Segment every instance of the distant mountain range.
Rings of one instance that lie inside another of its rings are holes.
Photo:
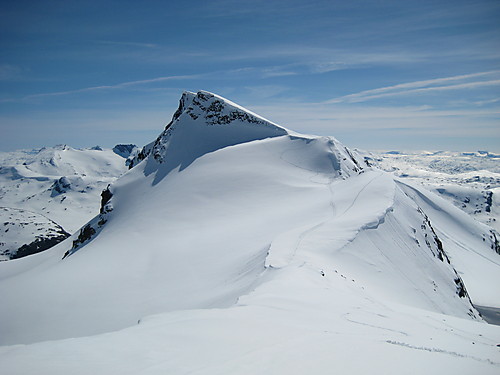
[[[457,207],[498,231],[500,231],[500,156],[487,151],[467,152],[451,152],[447,151],[431,152],[410,152],[392,151],[394,152],[364,153],[370,162],[402,179],[419,184],[450,201]]]
[[[72,233],[77,230],[98,213],[101,191],[127,170],[126,160],[134,150],[134,145],[118,145],[112,150],[95,147],[87,149],[75,149],[65,145],[33,150],[24,150],[7,153],[0,153],[0,206],[5,208],[0,212],[5,219],[4,226],[11,228],[8,240],[4,231],[0,236],[0,254],[5,258],[25,256],[44,250],[65,238],[66,232]],[[27,215],[40,225],[36,228],[20,224],[27,221]],[[19,253],[19,248],[26,245],[30,250],[25,249]],[[14,232],[19,235],[15,238],[11,236]],[[28,246],[35,240],[36,246]],[[55,231],[60,235],[54,236]],[[41,246],[40,241],[46,244]],[[50,237],[50,241],[44,241]]]

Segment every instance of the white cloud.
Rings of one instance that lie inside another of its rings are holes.
[[[0,81],[4,81],[18,78],[18,77],[22,70],[20,67],[8,64],[0,64]]]
[[[103,40],[105,41],[97,41],[97,43],[101,44],[110,45],[130,47],[153,48],[157,48],[160,46],[159,45],[151,43],[130,42],[114,41],[109,41]]]
[[[466,81],[472,79],[494,75],[498,75],[500,71],[497,70],[493,71],[489,71],[441,78],[404,83],[375,89],[366,90],[356,93],[343,96],[326,101],[326,103],[350,103],[367,101],[384,97],[414,94],[435,91],[455,90],[488,86],[500,85],[500,80],[496,79],[490,80],[478,80],[471,82],[467,82],[449,85],[447,83],[455,81]]]
[[[278,85],[260,85],[258,86],[248,86],[244,88],[249,93],[251,97],[262,98],[269,98],[275,96],[290,89],[284,86]]]
[[[44,93],[28,95],[22,98],[22,100],[27,100],[31,99],[55,96],[59,96],[72,94],[93,91],[116,89],[121,89],[129,87],[174,80],[184,80],[200,78],[202,75],[181,75],[177,76],[170,76],[158,77],[150,79],[124,82],[112,85],[105,85],[88,87],[79,89],[55,92],[48,93]],[[11,99],[3,99],[2,102],[10,101],[14,101]]]
[[[358,106],[354,109],[349,105],[334,105],[323,103],[302,103],[297,102],[274,105],[249,106],[253,111],[283,126],[301,132],[316,134],[335,135],[339,132],[358,132],[360,139],[365,137],[363,131],[389,131],[393,130],[403,133],[415,132],[433,134],[437,133],[455,136],[458,132],[475,136],[483,135],[500,136],[498,129],[498,119],[500,115],[500,108],[467,110],[462,109],[438,110],[425,106],[388,107],[370,106]]]
[[[495,103],[500,102],[500,97],[499,97],[488,100],[478,101],[473,104],[475,104],[480,106],[485,105],[491,104]]]

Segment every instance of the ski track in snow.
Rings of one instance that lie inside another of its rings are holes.
[[[311,236],[316,231],[333,220],[339,219],[348,213],[354,206],[360,197],[365,191],[376,179],[381,178],[384,172],[376,172],[370,171],[376,175],[364,184],[354,197],[352,197],[350,203],[341,214],[337,214],[337,208],[335,202],[335,192],[334,185],[343,183],[345,180],[338,180],[338,172],[332,163],[332,173],[322,173],[304,167],[287,159],[285,156],[287,153],[291,153],[300,148],[300,146],[295,149],[288,149],[279,154],[279,158],[285,162],[295,167],[315,174],[308,179],[314,183],[327,186],[330,196],[329,206],[331,207],[331,217],[309,227],[299,233],[294,245],[292,246],[293,250],[277,249],[276,243],[271,243],[266,261],[266,266],[270,266],[275,268],[279,268],[291,264],[296,257],[298,251],[305,238]],[[383,220],[386,213],[390,210],[392,205],[389,205],[385,210],[384,214],[376,219],[377,224],[372,225],[373,221],[370,221],[357,224],[358,228],[354,230],[351,238],[347,239],[346,243],[352,241],[360,230],[369,229],[375,229]],[[275,258],[276,253],[282,253],[279,257],[285,257],[289,260],[283,264],[270,260]],[[329,140],[327,144],[331,154],[336,157],[335,153],[332,147],[333,140],[325,138]],[[317,176],[324,176],[328,181],[326,182],[318,181]],[[291,255],[286,256],[287,252]]]
[[[305,238],[312,235],[316,231],[320,228],[328,224],[333,220],[342,218],[345,215],[352,209],[360,197],[372,182],[378,178],[380,178],[383,173],[380,173],[376,175],[366,183],[363,186],[352,199],[348,207],[339,215],[336,214],[334,199],[334,195],[332,185],[334,183],[334,179],[332,177],[328,185],[331,194],[330,201],[330,206],[333,207],[332,213],[332,217],[322,222],[315,225],[301,233],[299,237],[298,241],[293,251],[292,259],[295,257],[301,245]],[[349,238],[344,241],[347,243],[351,242],[355,237],[358,232],[363,229],[374,229],[367,223],[358,223],[358,228],[353,231],[353,235]],[[339,249],[332,249],[332,251],[341,250]],[[380,217],[379,221],[383,219]]]
[[[349,322],[372,328],[378,329],[383,331],[400,334],[404,336],[409,336],[409,334],[403,331],[397,330],[372,324],[370,324],[366,322],[360,321],[350,318],[348,317],[353,314],[349,312],[348,312],[344,314],[343,313],[342,318]]]
[[[409,344],[397,341],[387,340],[388,344],[401,346],[407,348],[417,350],[428,351],[428,352],[444,354],[449,355],[454,357],[458,357],[470,359],[481,362],[500,367],[500,362],[495,362],[488,359],[484,359],[468,355],[460,354],[462,353],[453,352],[438,348],[416,346]]]
[[[378,173],[377,175],[365,184],[363,186],[352,200],[351,203],[340,216],[340,217],[343,216],[352,208],[359,198],[364,191],[373,181],[382,176],[383,173]]]

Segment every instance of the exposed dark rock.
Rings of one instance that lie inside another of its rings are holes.
[[[54,182],[50,189],[51,189],[51,197],[54,197],[58,195],[63,194],[70,190],[71,188],[71,184],[69,180],[67,178],[63,176]]]
[[[131,169],[141,162],[143,160],[150,154],[153,147],[154,143],[150,143],[142,148],[138,153],[134,155],[135,156],[130,155],[126,162],[126,166],[127,164],[130,170]]]
[[[425,218],[420,228],[424,231],[430,231],[430,233],[424,233],[426,245],[437,258],[443,262],[447,263],[451,266],[450,260],[444,249],[442,241],[439,238],[430,221],[428,217],[421,208],[418,208],[418,212]],[[454,280],[456,287],[456,291],[457,295],[461,298],[467,298],[472,307],[473,306],[467,291],[465,285],[455,269],[453,267],[452,269],[455,275]],[[469,315],[474,318],[477,316],[471,308]],[[434,246],[431,242],[433,240]],[[429,240],[430,237],[432,240]],[[434,250],[437,252],[436,254]]]
[[[78,237],[74,242],[73,240],[73,248],[77,247],[81,244],[90,239],[95,233],[95,229],[88,224],[88,225],[82,228]]]
[[[108,215],[113,209],[113,208],[110,202],[112,195],[109,185],[108,188],[104,190],[102,196],[101,209],[101,213],[82,228],[81,228],[77,238],[73,241],[72,248],[65,253],[62,259],[64,259],[74,253],[84,245],[91,241],[100,231],[105,224],[107,223]]]
[[[419,208],[418,210],[424,218],[424,220],[421,226],[421,230],[427,230],[428,227],[431,232],[435,244],[434,248],[428,238],[429,237],[427,233],[425,233],[425,241],[427,246],[431,251],[434,255],[438,257],[438,259],[444,262],[446,260],[449,265],[450,263],[449,258],[444,250],[442,242],[437,235],[427,215]],[[435,254],[433,248],[437,249],[436,250],[437,254]]]
[[[21,246],[15,253],[11,255],[11,259],[16,259],[41,252],[48,249],[64,240],[71,235],[63,230],[62,229],[60,235],[51,237],[40,237],[35,239],[32,243]]]
[[[491,212],[491,208],[493,199],[493,192],[489,191],[487,192],[486,193],[486,202],[485,211],[487,212]]]
[[[0,233],[6,237],[0,236],[0,259],[4,260],[17,259],[46,250],[64,240],[70,236],[61,226],[44,216],[36,213],[20,209],[4,207],[0,207],[0,213],[7,221],[2,220]]]
[[[454,279],[454,281],[457,286],[457,294],[462,298],[468,297],[468,293],[467,292],[464,284],[460,277],[458,277]]]
[[[112,150],[114,153],[126,159],[130,156],[133,150],[137,148],[137,146],[133,144],[119,144],[115,146],[114,146]]]
[[[492,240],[492,244],[491,247],[496,253],[500,255],[500,244],[498,239],[494,230],[490,230]]]
[[[101,196],[101,200],[100,213],[102,214],[107,212],[111,212],[112,208],[108,203],[111,199],[113,195],[110,190],[110,185],[108,185],[106,189],[102,191]]]
[[[346,147],[345,146],[345,150],[346,152],[349,156],[352,161],[355,165],[356,166],[352,169],[356,172],[357,172],[363,169],[363,168],[358,162],[354,156],[352,154],[350,150]]]

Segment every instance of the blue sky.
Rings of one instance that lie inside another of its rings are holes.
[[[146,144],[158,135],[175,110],[182,91],[208,90],[228,98],[275,122],[299,132],[335,136],[348,146],[369,149],[487,150],[500,152],[500,1],[335,1],[236,1],[230,0],[198,1],[43,1],[5,0],[0,6],[0,151],[47,146],[63,143],[76,147],[99,145],[108,147],[118,143]]]

